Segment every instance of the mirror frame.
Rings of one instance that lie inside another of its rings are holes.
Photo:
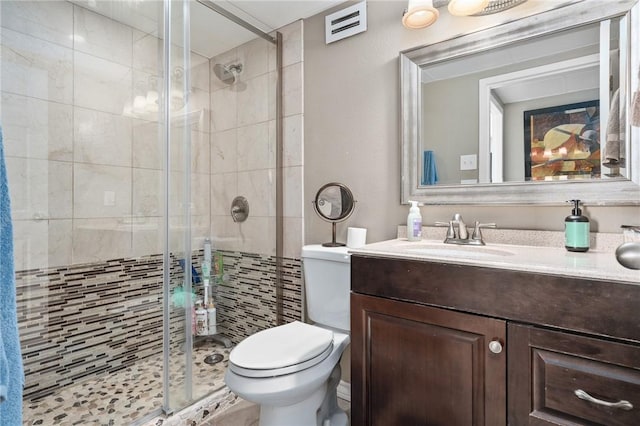
[[[627,141],[634,141],[636,146],[628,160],[628,179],[606,179],[594,181],[532,182],[492,183],[482,183],[470,185],[446,185],[422,188],[419,184],[418,163],[418,148],[420,141],[421,94],[420,85],[421,65],[459,57],[502,46],[518,41],[580,26],[631,13],[631,28],[639,24],[640,7],[637,0],[622,0],[600,4],[589,2],[576,3],[526,17],[490,28],[429,45],[402,51],[400,55],[401,119],[401,204],[408,204],[409,198],[425,204],[488,205],[558,205],[576,197],[591,205],[640,205],[640,128],[630,126],[627,119]],[[633,29],[630,35],[632,42],[640,37]],[[627,90],[626,105],[630,106],[631,90]],[[628,79],[635,72],[631,70]]]

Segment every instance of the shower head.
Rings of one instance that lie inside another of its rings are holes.
[[[215,64],[213,68],[215,75],[224,83],[230,85],[234,84],[237,80],[238,75],[242,71],[243,67],[241,63],[236,64],[228,65],[219,64]]]

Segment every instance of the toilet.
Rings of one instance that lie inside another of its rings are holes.
[[[320,245],[310,245],[302,247],[302,253],[307,313],[313,325],[297,321],[255,333],[241,342],[231,351],[225,381],[230,390],[240,397],[260,405],[260,426],[348,426],[347,414],[337,404],[337,387],[341,378],[340,357],[349,343],[350,317],[350,255],[345,247],[324,247]]]

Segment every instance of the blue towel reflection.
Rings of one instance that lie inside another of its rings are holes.
[[[423,170],[421,182],[422,185],[434,185],[439,181],[437,170],[434,153],[432,150],[425,150],[423,153]]]

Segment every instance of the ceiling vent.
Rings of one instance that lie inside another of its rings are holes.
[[[366,1],[361,2],[326,16],[325,19],[325,26],[326,44],[328,44],[351,36],[367,30],[366,9]]]

